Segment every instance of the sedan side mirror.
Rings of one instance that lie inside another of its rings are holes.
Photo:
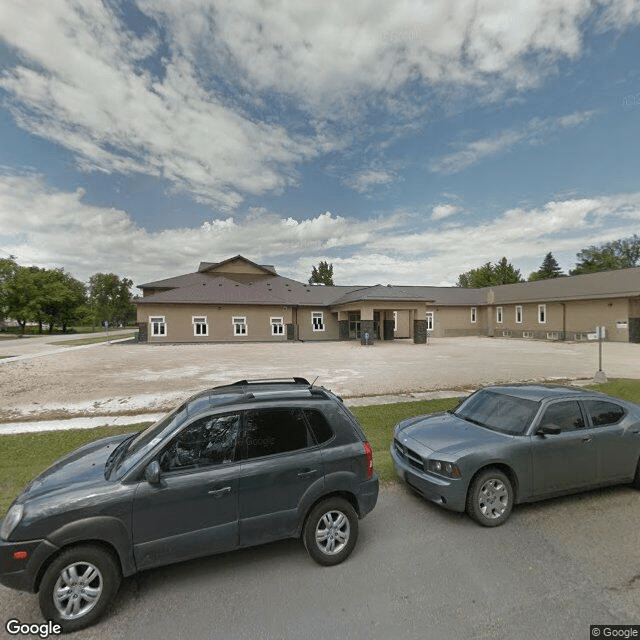
[[[157,460],[153,460],[155,461],[150,462],[145,469],[145,479],[149,484],[156,485],[160,483],[160,466]]]
[[[547,424],[538,429],[539,430],[535,433],[542,436],[546,435],[559,435],[562,431],[560,427],[556,425],[551,424]]]

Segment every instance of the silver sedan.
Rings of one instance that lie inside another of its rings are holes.
[[[407,419],[396,425],[391,450],[396,472],[404,482],[423,497],[451,510],[466,511],[478,523],[485,526],[500,526],[509,516],[514,504],[533,501],[608,485],[630,483],[640,490],[640,406],[596,392],[560,385],[525,384],[486,387],[469,396],[454,411]]]

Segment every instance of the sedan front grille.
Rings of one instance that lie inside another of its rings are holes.
[[[394,446],[397,454],[410,465],[421,471],[425,471],[423,460],[416,452],[402,444],[401,442],[394,438]]]

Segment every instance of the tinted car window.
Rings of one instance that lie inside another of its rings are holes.
[[[602,426],[616,424],[625,416],[625,410],[620,406],[610,402],[595,400],[588,400],[583,402],[587,412],[590,416],[593,426]]]
[[[206,416],[195,421],[180,432],[172,441],[160,456],[160,466],[163,471],[170,471],[228,463],[234,461],[239,422],[239,414],[231,414],[219,416]]]
[[[244,434],[244,454],[246,458],[254,458],[301,449],[312,445],[313,441],[310,436],[302,412],[298,409],[262,409],[246,411],[245,415]]]
[[[579,405],[577,401],[562,401],[550,405],[546,410],[542,418],[540,425],[542,426],[551,425],[560,427],[562,431],[569,431],[584,428],[585,424]]]
[[[534,401],[485,390],[481,390],[475,393],[462,403],[454,413],[457,416],[479,425],[505,433],[512,434],[523,434],[531,422],[537,411],[538,403]]]
[[[323,414],[317,410],[305,410],[304,412],[313,433],[316,443],[320,444],[329,440],[333,435],[331,428]]]

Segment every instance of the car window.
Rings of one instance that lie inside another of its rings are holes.
[[[273,409],[264,409],[250,410],[245,413],[243,443],[244,457],[250,459],[285,452],[298,450],[314,444],[309,432],[303,415],[300,409],[285,408],[281,409],[277,408]]]
[[[320,444],[326,442],[333,436],[333,432],[325,417],[320,411],[308,409],[304,411],[315,439],[316,443]]]
[[[225,415],[206,416],[195,421],[180,432],[164,450],[160,456],[160,468],[166,472],[191,468],[197,468],[223,464],[231,462],[235,459],[236,444],[240,421],[238,413]]]
[[[578,401],[563,401],[552,404],[546,409],[539,426],[545,426],[549,425],[558,427],[564,432],[584,428],[585,425]]]
[[[626,412],[623,407],[611,402],[596,400],[585,400],[584,406],[591,419],[593,426],[603,426],[616,424],[623,418]]]
[[[519,435],[524,433],[538,410],[538,403],[533,401],[487,390],[481,390],[469,396],[453,413],[455,415],[468,421],[503,433]]]

